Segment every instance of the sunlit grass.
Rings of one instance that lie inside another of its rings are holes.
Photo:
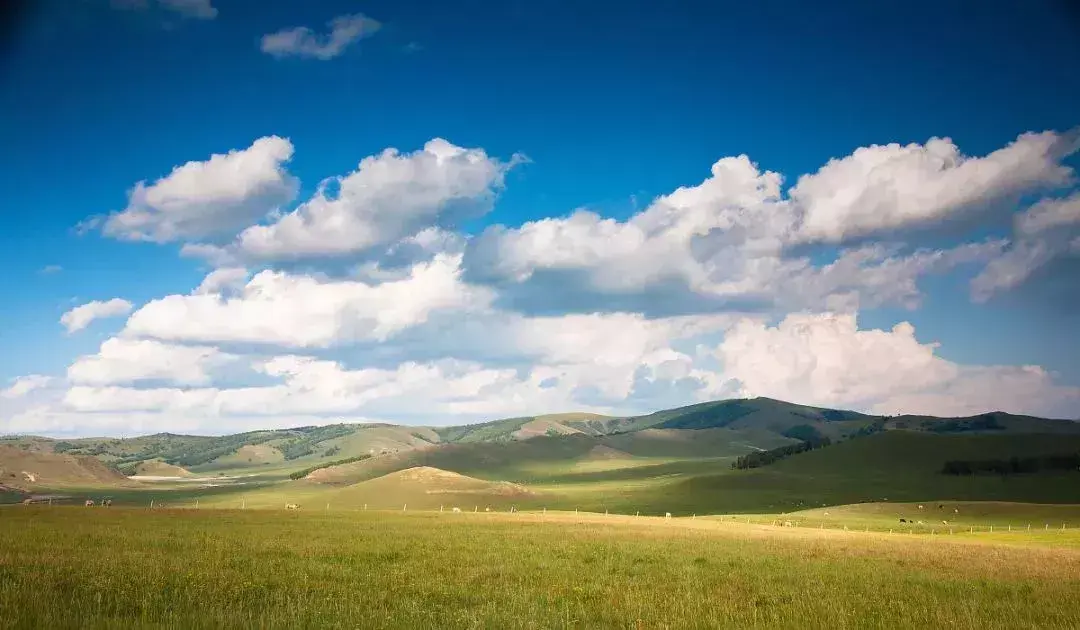
[[[4,507],[0,522],[0,626],[33,628],[163,626],[167,627],[634,628],[987,628],[1073,628],[1080,617],[1080,550],[1018,548],[981,542],[822,530],[777,528],[716,521],[562,514],[460,514],[373,512],[185,511]]]

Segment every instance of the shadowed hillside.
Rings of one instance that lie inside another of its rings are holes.
[[[748,510],[777,511],[824,504],[941,497],[1078,503],[1076,471],[1049,471],[1002,480],[941,474],[945,462],[1071,455],[1080,452],[1080,423],[995,413],[962,418],[938,418],[918,416],[879,417],[757,398],[709,402],[628,418],[569,413],[513,418],[466,426],[431,428],[376,424],[342,424],[216,436],[155,435],[126,439],[93,438],[74,440],[22,437],[0,439],[22,457],[43,457],[68,467],[37,487],[108,486],[123,482],[110,465],[129,473],[167,477],[193,476],[185,492],[207,494],[205,477],[214,479],[213,493],[224,495],[283,484],[280,493],[293,487],[320,494],[413,468],[432,468],[488,482],[512,482],[545,489],[545,505],[634,510],[658,506],[703,513]],[[742,455],[765,464],[750,470],[731,470]],[[1,484],[14,488],[22,469],[10,465]],[[100,467],[99,474],[80,471],[73,461]],[[832,444],[810,452],[800,452],[807,444]],[[145,491],[171,490],[158,485]]]

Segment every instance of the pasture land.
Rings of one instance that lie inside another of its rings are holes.
[[[1080,553],[1077,530],[1055,532],[1055,547],[1047,548],[1044,534],[1015,533],[1007,546],[984,534],[931,537],[761,525],[714,519],[673,519],[556,513],[451,513],[102,509],[30,506],[0,508],[0,627],[84,627],[663,628],[1075,628],[1080,616]],[[987,508],[996,514],[1037,508],[1001,506]],[[850,508],[874,519],[874,507]]]

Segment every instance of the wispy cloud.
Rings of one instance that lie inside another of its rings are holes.
[[[362,39],[371,36],[381,28],[381,23],[360,13],[335,17],[327,23],[328,33],[320,34],[305,26],[284,29],[262,37],[260,48],[263,52],[279,58],[291,56],[324,60],[329,60],[340,55],[350,46]]]
[[[121,316],[131,312],[133,304],[126,300],[117,298],[106,301],[93,301],[71,309],[62,315],[60,322],[70,333],[76,332],[85,328],[95,319]]]
[[[156,0],[157,5],[164,9],[184,16],[197,19],[216,19],[219,10],[211,5],[211,0]],[[111,0],[110,4],[114,9],[129,10],[144,10],[150,7],[150,0]]]

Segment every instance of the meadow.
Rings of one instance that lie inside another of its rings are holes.
[[[547,512],[456,514],[450,512],[88,509],[79,507],[10,507],[0,509],[0,628],[135,627],[608,628],[1075,628],[1080,616],[1080,553],[1077,530],[1053,532],[1052,543],[1045,534],[1016,533],[1007,541],[981,534],[932,537],[749,524],[736,519],[672,519]]]

